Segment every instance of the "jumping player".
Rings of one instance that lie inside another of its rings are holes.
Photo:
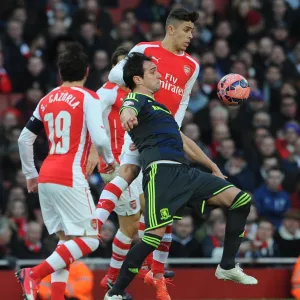
[[[107,275],[101,281],[100,286],[106,289],[110,289],[114,283],[118,275],[122,264],[131,246],[132,240],[138,229],[141,207],[139,197],[143,192],[139,187],[134,180],[131,185],[122,193],[119,200],[116,204],[112,201],[98,202],[98,209],[114,210],[118,216],[120,227],[114,238],[112,249],[113,251]],[[105,170],[106,164],[100,156],[100,165],[99,172],[106,186],[106,191],[115,192],[114,184],[108,183],[118,175],[120,161],[119,159],[124,142],[124,130],[120,121],[119,112],[123,102],[130,90],[124,86],[120,86],[114,83],[107,82],[97,91],[100,101],[103,113],[102,114],[104,126],[108,133],[111,147],[116,163],[116,167],[114,173],[107,173]],[[128,50],[120,47],[113,54],[111,60],[113,67],[128,54]],[[127,294],[123,299],[131,299],[130,295]],[[108,192],[105,197],[109,198],[110,194]]]
[[[107,274],[101,281],[100,286],[106,289],[111,289],[117,278],[122,264],[131,246],[132,240],[140,227],[139,222],[141,214],[141,200],[143,205],[143,198],[139,199],[143,192],[141,186],[136,178],[122,194],[120,198],[116,204],[111,201],[98,202],[98,209],[106,209],[105,205],[111,205],[118,216],[120,228],[114,238],[112,248],[113,252],[109,268]],[[108,131],[112,151],[117,164],[114,173],[109,173],[105,172],[106,164],[101,160],[99,172],[105,184],[108,184],[105,190],[113,192],[114,186],[110,182],[117,176],[120,162],[119,159],[124,142],[124,130],[120,121],[119,112],[123,102],[130,90],[124,86],[120,86],[110,82],[106,82],[97,92],[101,100],[103,121],[105,129]],[[119,47],[113,54],[111,60],[113,67],[129,53],[126,49]],[[144,263],[144,269],[151,268],[152,259],[151,255]],[[171,277],[174,273],[170,271],[165,271],[165,277]],[[139,234],[142,239],[143,231],[139,230]],[[126,294],[124,299],[129,299],[130,295]],[[108,206],[108,211],[112,208]],[[105,197],[109,197],[108,193]]]
[[[109,141],[102,121],[100,101],[97,94],[82,87],[88,75],[88,58],[78,44],[71,43],[66,51],[60,55],[58,62],[59,71],[63,84],[50,92],[39,102],[32,116],[23,130],[19,138],[19,148],[23,172],[26,177],[28,192],[38,192],[43,218],[49,234],[56,233],[59,238],[59,242],[56,251],[40,264],[32,268],[27,268],[19,270],[16,275],[24,291],[25,299],[30,300],[36,299],[39,282],[48,275],[52,273],[52,299],[63,300],[68,274],[69,265],[76,260],[96,250],[99,244],[97,222],[94,203],[89,188],[86,175],[87,160],[92,142],[98,152],[104,159],[107,171],[112,171],[114,167],[114,158],[109,147]],[[33,155],[33,144],[39,132],[44,127],[49,143],[49,152],[41,167],[39,175],[35,167]]]
[[[191,90],[199,72],[199,65],[194,59],[185,52],[193,36],[192,35],[194,24],[198,17],[198,13],[194,12],[191,13],[182,8],[175,10],[171,11],[166,22],[166,34],[165,39],[161,42],[153,42],[141,43],[134,47],[130,52],[141,52],[153,57],[153,59],[157,64],[159,70],[162,75],[161,82],[161,88],[156,95],[157,101],[166,105],[174,116],[180,128],[180,126],[187,107]],[[130,147],[132,141],[126,133],[123,150],[121,157],[121,166],[119,171],[119,175],[110,182],[116,192],[112,193],[105,188],[100,197],[100,202],[104,208],[97,209],[97,215],[102,223],[106,220],[112,209],[117,202],[119,196],[127,187],[139,175],[139,154],[137,150],[131,152]],[[154,277],[159,276],[164,273],[164,265],[167,261],[168,253],[172,238],[172,225],[170,224],[167,229],[161,244],[154,253],[154,261],[152,267]],[[189,145],[197,155],[203,159],[202,163],[212,170],[215,175],[222,176],[222,174],[218,168],[208,157],[204,156],[200,148],[190,140],[188,140]],[[110,81],[124,86],[123,73],[123,67],[127,59],[125,59],[112,69],[109,78]],[[110,199],[106,196],[110,192]]]
[[[143,188],[145,196],[145,217],[146,229],[143,239],[130,250],[123,264],[118,278],[114,286],[105,296],[104,300],[116,300],[121,299],[125,289],[133,279],[138,272],[144,259],[159,246],[168,224],[171,224],[176,213],[187,205],[199,210],[205,200],[209,205],[227,207],[227,219],[225,243],[224,251],[222,259],[223,263],[229,265],[234,262],[243,236],[245,223],[250,210],[251,196],[235,187],[225,180],[188,166],[185,157],[185,151],[189,156],[190,150],[186,145],[184,137],[178,129],[178,125],[169,109],[154,99],[154,95],[160,88],[160,80],[161,76],[151,58],[139,53],[131,53],[124,67],[124,80],[126,84],[132,91],[125,100],[121,109],[121,119],[124,129],[128,131],[140,154],[140,159],[143,170]],[[257,284],[257,280],[253,277],[247,275],[237,266],[229,270],[225,270],[219,266],[216,271],[216,278],[234,280],[246,284]],[[160,279],[155,279],[155,283],[165,287],[157,295],[159,299],[166,300],[170,299],[162,276]],[[151,275],[149,271],[145,278],[146,282]]]

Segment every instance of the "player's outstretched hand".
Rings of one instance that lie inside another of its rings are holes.
[[[131,143],[129,148],[131,152],[132,151],[138,150],[137,149],[137,148],[134,143]]]
[[[216,176],[220,178],[225,179],[227,178],[227,175],[226,177],[216,165],[212,170],[212,175]]]
[[[27,179],[27,187],[28,193],[36,193],[38,190],[38,177],[30,179]]]
[[[133,109],[131,109],[127,108],[129,109],[124,109],[121,114],[121,117],[120,117],[123,128],[126,131],[130,131],[134,126],[138,125],[138,123],[137,119],[136,114]]]
[[[107,164],[104,169],[104,172],[108,174],[113,173],[116,167],[116,163],[114,160],[111,164]]]
[[[90,176],[93,172],[96,166],[100,164],[100,160],[97,151],[93,145],[92,145],[88,159],[86,169],[87,175]]]

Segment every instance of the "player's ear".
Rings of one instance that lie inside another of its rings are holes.
[[[138,76],[133,76],[133,80],[136,86],[137,85],[141,85],[142,83],[142,79],[143,81],[142,77]]]
[[[167,26],[167,30],[171,36],[172,34],[173,36],[175,29],[174,25],[170,24]]]
[[[89,73],[89,67],[87,67],[85,77],[87,77]]]

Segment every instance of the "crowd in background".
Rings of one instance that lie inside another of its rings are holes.
[[[9,0],[6,11],[0,16],[0,96],[15,94],[20,95],[19,100],[0,111],[0,257],[42,258],[52,253],[58,240],[53,236],[48,236],[44,227],[37,194],[27,194],[25,178],[21,170],[17,141],[22,128],[31,116],[39,100],[53,88],[60,84],[56,63],[57,56],[65,49],[66,44],[74,39],[80,41],[90,59],[90,71],[86,84],[87,89],[97,90],[106,81],[111,67],[110,56],[119,45],[130,49],[136,44],[142,41],[162,40],[164,36],[164,23],[169,10],[180,6],[200,12],[188,52],[201,63],[199,78],[193,88],[182,128],[183,132],[197,143],[218,165],[231,183],[253,195],[253,201],[239,257],[296,257],[300,252],[300,42],[300,2],[295,0],[238,0],[228,1],[198,0],[147,0],[133,1],[136,5],[121,11],[121,20],[117,23],[113,14],[118,6],[118,1],[76,0],[23,1],[19,0]],[[173,229],[173,241],[170,252],[170,257],[220,257],[223,249],[226,216],[221,209],[211,210],[207,209],[199,222],[195,222],[195,212],[187,211],[182,220],[175,223]],[[216,96],[216,89],[219,78],[230,72],[240,74],[248,79],[251,89],[250,97],[243,106],[226,108]],[[109,258],[111,254],[111,243],[117,228],[116,218],[112,217],[102,228],[103,241],[93,256]],[[35,142],[35,165],[40,166],[48,151],[47,140],[43,134]],[[96,203],[103,185],[97,171],[89,178],[94,199]],[[127,3],[132,1],[118,0]]]

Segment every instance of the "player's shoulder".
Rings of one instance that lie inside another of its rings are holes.
[[[159,48],[160,46],[160,42],[155,41],[153,42],[143,42],[139,43],[135,46],[134,46],[130,52],[139,52],[143,53],[149,48]]]
[[[99,100],[99,97],[96,92],[93,91],[84,87],[71,87],[71,89],[80,93],[84,96],[84,99],[97,100]]]
[[[102,88],[105,89],[109,90],[118,89],[119,86],[115,83],[109,81],[105,83],[100,89]]]
[[[196,60],[198,59],[196,59],[190,55],[188,53],[184,52],[184,57],[185,59],[193,64],[195,68],[199,68],[199,62]]]

